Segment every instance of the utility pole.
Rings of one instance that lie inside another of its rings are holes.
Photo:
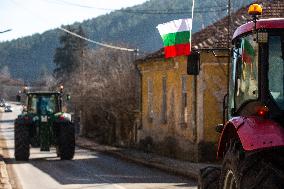
[[[228,0],[228,7],[227,5],[228,9],[227,12],[228,10],[228,35],[227,38],[228,36],[227,41],[228,42],[227,46],[229,50],[231,46],[230,47],[231,35],[231,0]]]
[[[85,96],[85,94],[86,88],[85,90],[86,84],[86,80],[85,69],[85,65],[86,57],[85,59],[84,48],[81,53],[81,64],[82,62],[81,75],[80,73],[82,80],[82,88],[80,92],[80,106],[81,104],[80,111],[80,129],[79,134],[81,135],[85,135],[86,133],[85,127],[86,125],[85,119],[86,117],[84,100]]]

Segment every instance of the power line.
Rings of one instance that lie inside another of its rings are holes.
[[[55,3],[53,0],[52,2],[49,0],[45,0],[43,1],[47,1],[54,4],[65,5],[75,6],[77,7],[91,9],[95,9],[107,11],[112,11],[116,9],[114,9],[102,8],[90,6],[82,5],[75,3],[68,2],[63,0],[61,1],[55,0]]]
[[[82,36],[68,30],[64,28],[60,27],[58,28],[56,29],[58,29],[65,32],[82,39],[94,44],[108,48],[119,50],[131,52],[138,52],[138,49],[132,49],[121,47],[116,46],[104,43],[103,43],[96,41],[93,40]],[[15,5],[19,6],[26,11],[34,16],[36,14],[36,15],[38,19],[41,18],[41,19],[46,21],[46,19],[45,19],[39,15],[38,15],[35,13],[27,8],[22,6],[18,3],[13,0],[11,0]]]
[[[129,9],[131,8],[124,9],[118,9],[120,10],[115,9],[101,8],[90,6],[83,5],[75,3],[73,3],[63,0],[54,0],[57,2],[53,2],[51,3],[60,4],[61,2],[61,6],[63,4],[67,5],[74,6],[82,8],[95,9],[107,11],[116,11],[134,14],[153,14],[151,15],[160,14],[191,14],[190,8],[186,9],[170,9],[166,10],[144,9],[146,10],[140,9]],[[228,6],[224,5],[217,5],[215,6],[206,6],[196,7],[194,12],[196,13],[215,12],[221,12],[227,10],[226,7]],[[213,9],[214,7],[214,10],[207,10],[209,9]],[[45,1],[49,1],[50,2],[49,0],[45,0]],[[218,8],[220,9],[215,9]]]
[[[11,31],[13,29],[6,29],[8,30],[0,31],[0,33],[3,33]]]
[[[122,11],[126,13],[137,14],[149,14],[156,15],[171,14],[190,14],[193,12],[189,11],[177,12],[163,11],[165,12],[161,11],[157,12],[145,11],[137,11],[127,10]],[[221,8],[223,9],[213,10],[199,10],[201,11],[195,10],[194,13],[201,13],[216,12],[222,12],[227,10],[227,8]]]
[[[139,50],[135,49],[132,49],[121,47],[116,46],[99,42],[82,36],[68,30],[64,28],[60,27],[58,29],[65,32],[82,39],[97,45],[102,46],[108,48],[125,51],[133,52],[137,52]],[[176,12],[177,13],[171,12],[137,12],[137,11],[134,13],[149,14],[188,14],[189,12]],[[31,11],[25,7],[24,7],[20,5],[16,2],[14,0],[10,0],[15,4],[20,6],[24,9],[30,13],[35,14],[35,13]],[[223,11],[228,9],[220,9],[222,10],[217,10],[219,11]],[[204,12],[206,11],[204,9],[203,11],[199,11],[200,12]],[[210,10],[207,10],[206,12],[210,12]],[[216,12],[216,10],[215,10],[211,12]],[[65,2],[67,1],[63,1],[62,0],[60,1]],[[127,11],[127,10],[125,10],[123,11]],[[198,11],[196,11],[194,12],[198,12]],[[36,18],[41,18],[39,17],[38,17]],[[74,4],[73,2],[72,4]],[[190,14],[191,12],[190,10]],[[132,12],[128,12],[130,13]],[[131,10],[128,10],[129,11]]]
[[[136,52],[138,50],[136,49],[132,49],[120,47],[107,44],[95,41],[82,36],[68,30],[64,28],[60,27],[58,29],[70,34],[79,38],[83,39],[87,41],[95,44],[98,45],[105,47],[114,49],[119,50],[132,52]]]

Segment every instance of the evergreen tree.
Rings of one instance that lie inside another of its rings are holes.
[[[77,68],[78,69],[80,64],[83,60],[82,59],[83,52],[87,49],[87,45],[86,41],[82,39],[68,33],[64,33],[60,38],[60,41],[61,47],[56,48],[53,62],[57,65],[54,71],[55,76],[58,81],[62,83],[68,79],[72,72],[75,72]],[[84,37],[85,35],[83,30],[81,26],[80,26],[76,29],[72,28],[69,26],[67,26],[66,29],[79,35]]]

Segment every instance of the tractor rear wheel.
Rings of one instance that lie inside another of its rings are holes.
[[[24,125],[17,125],[19,124],[15,125],[14,138],[15,150],[14,154],[17,161],[26,161],[29,159],[30,153],[29,135],[29,130],[28,126]]]
[[[73,124],[69,123],[61,125],[60,124],[59,138],[58,155],[60,156],[61,160],[70,160],[74,157],[75,147],[75,129]]]
[[[219,180],[221,172],[221,169],[219,167],[215,167],[209,166],[211,167],[207,167],[200,170],[198,181],[198,189],[218,189],[219,185]]]
[[[281,155],[274,151],[260,152],[254,154],[248,155],[242,154],[241,144],[234,142],[230,146],[224,158],[220,179],[220,189],[279,189],[283,188],[284,184],[284,178],[283,161],[281,161]]]

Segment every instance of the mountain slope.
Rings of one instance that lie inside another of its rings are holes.
[[[130,47],[139,49],[143,52],[150,52],[158,49],[162,47],[162,42],[156,27],[159,24],[175,19],[191,17],[191,0],[150,0],[143,4],[129,8],[118,10],[102,16],[79,23],[73,23],[74,28],[80,24],[89,38],[98,41],[115,44],[126,44]],[[19,79],[20,78],[26,81],[31,81],[36,80],[46,73],[51,73],[54,67],[53,60],[54,50],[59,44],[58,39],[63,31],[57,30],[50,30],[41,34],[37,34],[8,42],[0,43],[0,68],[8,64],[12,76]],[[196,4],[193,27],[193,32],[198,31],[204,27],[218,20],[226,15],[226,6],[227,0],[204,0],[202,1],[197,1]],[[243,0],[235,2],[234,8],[236,9],[251,2],[253,0]],[[93,44],[89,47],[95,47]]]

